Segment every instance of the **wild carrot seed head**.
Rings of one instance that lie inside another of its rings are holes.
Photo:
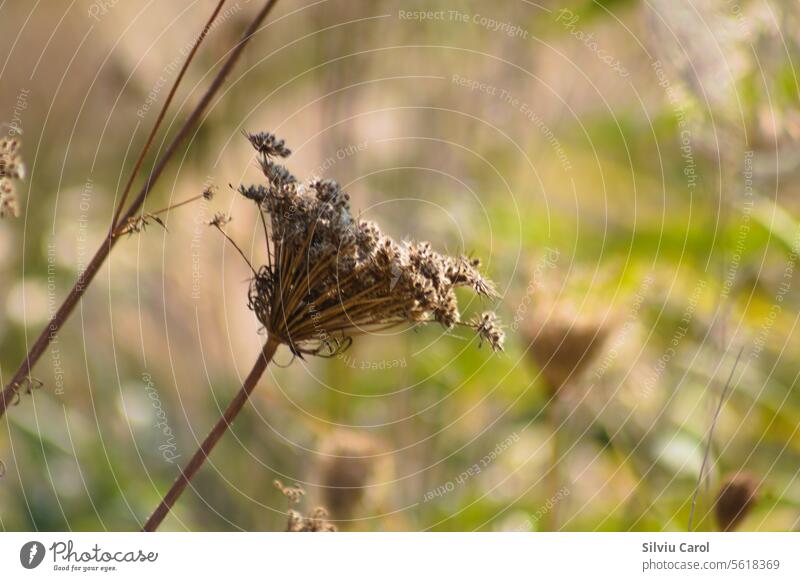
[[[398,242],[383,233],[376,223],[352,217],[348,196],[335,181],[314,179],[302,184],[284,167],[274,162],[273,158],[291,154],[282,141],[267,132],[247,135],[259,157],[259,163],[267,184],[238,187],[239,193],[256,203],[263,214],[268,254],[267,264],[256,270],[249,294],[249,305],[270,336],[288,345],[297,354],[331,355],[349,344],[353,336],[375,330],[411,323],[438,323],[448,329],[458,324],[472,327],[495,350],[502,350],[504,336],[495,314],[487,313],[467,323],[461,323],[455,289],[468,286],[478,295],[490,298],[496,297],[493,285],[478,272],[478,261],[463,256],[453,257],[439,254],[426,242],[406,241]]]

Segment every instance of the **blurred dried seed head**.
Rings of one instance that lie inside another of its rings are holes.
[[[327,521],[328,514],[323,508],[319,507],[311,512],[309,516],[305,516],[294,510],[289,510],[288,513],[287,527],[286,532],[336,532],[337,528],[331,523]]]
[[[324,508],[318,507],[313,510],[308,516],[304,516],[298,511],[291,509],[287,510],[287,532],[334,532],[337,530],[335,526],[327,520],[328,514]],[[282,493],[286,497],[290,504],[297,504],[305,496],[305,492],[298,484],[293,487],[284,486],[281,481],[275,479],[274,484]]]
[[[25,167],[18,152],[19,146],[19,141],[15,138],[0,138],[0,218],[7,216],[18,217],[18,204],[13,181],[23,180],[25,176]]]
[[[744,472],[727,475],[722,482],[715,503],[715,516],[719,530],[727,532],[735,530],[751,509],[757,498],[757,480],[752,474]]]
[[[251,144],[258,153],[260,166],[267,182],[263,185],[239,186],[239,193],[259,205],[267,243],[267,264],[255,271],[249,294],[249,305],[269,335],[290,347],[293,353],[330,356],[349,346],[353,336],[409,323],[438,323],[448,329],[458,325],[472,327],[495,351],[503,348],[503,335],[493,314],[466,323],[461,322],[455,291],[456,287],[470,287],[478,296],[496,298],[492,283],[478,273],[478,261],[463,256],[452,257],[436,253],[427,242],[398,242],[383,234],[377,224],[355,218],[350,214],[349,197],[335,181],[314,179],[301,184],[285,167],[274,162],[272,158],[290,155],[283,142],[268,132],[248,135]]]
[[[365,495],[365,487],[372,478],[375,468],[374,456],[377,450],[377,446],[374,440],[366,435],[351,431],[341,431],[328,438],[323,444],[323,458],[320,463],[320,472],[324,503],[331,511],[335,518],[340,520],[350,518]]]
[[[604,313],[592,314],[585,314],[577,312],[565,303],[549,305],[545,300],[531,316],[523,329],[523,333],[529,345],[529,355],[540,369],[552,396],[569,385],[576,383],[597,358],[615,326],[615,320]]]

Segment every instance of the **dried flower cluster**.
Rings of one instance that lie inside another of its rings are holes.
[[[289,509],[287,515],[287,532],[336,532],[336,526],[327,521],[328,513],[323,507],[316,507],[307,517],[292,509]],[[274,484],[287,499],[290,504],[298,504],[305,494],[305,491],[298,485],[291,487],[284,486],[281,481],[275,479]]]
[[[298,485],[292,486],[286,486],[279,480],[275,480],[273,483],[276,488],[287,498],[290,503],[295,504],[299,503],[305,495],[305,490]]]
[[[739,472],[727,476],[721,484],[715,504],[715,515],[719,530],[727,532],[735,530],[749,512],[755,502],[758,488],[755,477],[745,472]]]
[[[448,329],[460,324],[471,327],[495,350],[502,350],[504,336],[495,316],[488,313],[468,323],[461,323],[455,291],[456,287],[468,287],[483,297],[496,298],[492,284],[479,273],[477,259],[440,255],[426,242],[398,242],[383,234],[375,223],[354,218],[350,213],[349,196],[332,180],[313,180],[303,184],[273,159],[290,155],[283,141],[268,133],[247,135],[259,158],[260,166],[267,181],[265,185],[240,186],[238,192],[258,204],[267,241],[267,264],[256,271],[249,293],[249,305],[270,336],[289,346],[295,354],[331,355],[348,346],[353,336],[402,324],[436,322]]]
[[[0,141],[0,218],[10,215],[15,217],[18,216],[18,209],[15,188],[12,180],[22,180],[25,176],[25,167],[18,152],[19,146],[19,141],[15,138],[2,138]]]

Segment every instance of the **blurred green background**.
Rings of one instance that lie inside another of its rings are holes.
[[[714,428],[694,519],[696,528],[714,530],[715,499],[725,479],[738,474],[758,488],[739,530],[796,530],[800,525],[800,422],[797,258],[800,247],[800,122],[798,73],[800,8],[794,0],[711,1],[367,2],[281,0],[188,144],[174,160],[146,203],[149,211],[189,197],[213,182],[219,195],[168,214],[166,231],[156,225],[120,243],[33,376],[44,384],[0,420],[0,529],[5,530],[134,530],[141,525],[247,374],[263,341],[246,299],[248,269],[206,222],[219,210],[234,216],[229,231],[256,264],[265,257],[253,208],[227,187],[260,178],[242,130],[274,130],[295,151],[287,164],[296,175],[333,177],[351,193],[353,208],[395,236],[430,240],[437,249],[478,255],[503,296],[496,306],[463,296],[466,316],[494,306],[507,326],[507,352],[495,356],[467,334],[428,328],[357,339],[346,355],[334,360],[296,360],[283,348],[244,411],[163,526],[171,530],[282,530],[287,503],[271,483],[277,478],[307,489],[303,511],[322,504],[343,530],[685,530],[715,413],[738,352],[742,353]],[[210,1],[9,3],[0,3],[0,118],[3,134],[20,130],[28,178],[17,186],[22,216],[0,221],[0,377],[5,384],[102,239],[119,193],[188,48],[216,3]],[[173,135],[261,3],[229,1],[179,91],[155,149]]]

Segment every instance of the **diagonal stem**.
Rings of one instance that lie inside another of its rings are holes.
[[[47,326],[38,337],[9,383],[0,394],[0,418],[4,415],[9,405],[13,402],[18,389],[30,376],[31,370],[44,353],[88,288],[119,238],[110,235],[103,242],[85,269],[79,276],[74,286]],[[246,45],[278,0],[269,0],[253,20],[240,41],[232,51],[202,98],[172,141],[132,203],[118,223],[123,223],[135,215],[141,207],[146,197],[172,157],[201,117],[237,61]]]
[[[708,462],[710,451],[712,445],[714,432],[720,413],[725,402],[732,384],[733,377],[745,347],[741,347],[734,363],[732,367],[727,381],[722,390],[718,404],[710,426],[708,432],[705,450],[698,478],[692,498],[688,526],[688,531],[692,533],[694,524],[694,518],[699,494]]]
[[[119,225],[118,220],[123,210],[134,181],[143,165],[145,157],[153,142],[181,82],[200,45],[207,35],[213,23],[216,19],[226,0],[219,0],[215,9],[192,48],[176,78],[153,126],[145,144],[142,149],[126,184],[112,220],[110,232],[114,232]]]
[[[206,459],[242,409],[272,359],[279,343],[276,339],[270,337],[264,346],[258,358],[239,391],[183,470],[143,527],[142,532],[154,532],[162,522],[192,479],[202,466]]]

